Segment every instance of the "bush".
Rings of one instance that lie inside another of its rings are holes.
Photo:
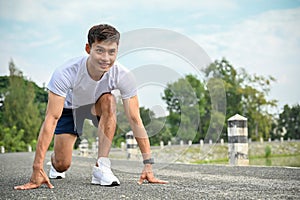
[[[271,156],[271,148],[268,144],[265,148],[265,157],[268,158]]]
[[[1,134],[1,137],[0,146],[4,146],[6,152],[16,152],[25,151],[27,150],[27,146],[23,140],[22,142],[22,138],[24,134],[24,130],[23,129],[19,130],[17,130],[16,126],[14,126],[11,128],[5,127],[0,130]]]

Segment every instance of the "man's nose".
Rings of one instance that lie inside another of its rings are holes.
[[[104,52],[102,55],[101,59],[104,61],[109,61],[109,57],[108,52]]]

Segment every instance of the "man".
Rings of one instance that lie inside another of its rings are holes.
[[[23,190],[36,188],[45,183],[50,188],[54,188],[43,168],[45,155],[53,136],[53,132],[55,133],[54,142],[54,152],[51,156],[51,167],[49,175],[50,178],[65,178],[65,172],[71,165],[73,147],[77,137],[82,133],[82,126],[84,118],[92,119],[98,128],[99,143],[98,148],[98,158],[92,173],[92,184],[97,184],[107,186],[112,186],[119,185],[121,181],[111,172],[111,164],[108,157],[116,126],[116,104],[115,99],[111,92],[116,89],[120,90],[126,115],[128,119],[133,132],[142,153],[144,168],[138,183],[142,184],[145,179],[151,183],[159,183],[163,184],[167,182],[155,178],[152,169],[153,159],[151,158],[150,143],[139,113],[139,105],[137,95],[137,90],[133,79],[128,70],[116,61],[120,34],[114,27],[105,24],[101,24],[92,27],[89,31],[88,36],[88,42],[85,49],[89,56],[82,57],[73,59],[69,61],[55,71],[48,85],[49,94],[46,115],[39,134],[35,156],[33,164],[33,171],[30,181],[26,184],[14,187]]]

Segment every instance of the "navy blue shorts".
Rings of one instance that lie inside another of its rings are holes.
[[[81,136],[82,135],[83,127],[84,120],[87,119],[92,120],[93,123],[95,127],[98,127],[98,123],[100,118],[99,116],[96,116],[91,113],[91,109],[94,104],[92,104],[88,105],[82,106],[76,109],[70,109],[64,108],[61,116],[58,122],[54,133],[57,134],[63,134],[67,133],[69,134],[73,134],[77,136]]]

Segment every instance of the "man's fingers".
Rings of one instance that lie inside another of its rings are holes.
[[[143,184],[144,180],[146,180],[150,183],[155,184],[168,184],[168,181],[160,180],[161,179],[156,179],[154,176],[150,176],[150,177],[143,174],[144,175],[141,175],[139,180],[138,183],[138,184],[142,185],[140,184]]]
[[[39,187],[41,186],[35,183],[30,182],[28,183],[23,185],[17,186],[14,187],[15,190],[25,190],[34,189]],[[49,180],[44,183],[45,184],[46,184],[49,189],[55,188],[54,187],[50,182]]]
[[[168,181],[167,181],[156,179],[149,181],[150,183],[159,184],[168,184]]]
[[[51,183],[49,179],[45,184],[47,185],[49,189],[53,189],[54,187]]]
[[[14,189],[16,190],[20,190],[24,187],[22,186],[15,186]]]
[[[49,189],[51,189],[55,187],[51,184],[50,180],[44,171],[44,169],[41,173],[41,174],[43,177],[45,181],[44,180],[43,184],[46,184]]]
[[[143,173],[143,175],[141,175],[139,180],[138,183],[139,184],[141,185],[142,183],[143,185],[144,179],[145,181],[146,177]]]
[[[29,183],[22,185],[13,187],[15,188],[13,189],[19,190],[23,190],[34,189],[38,187],[39,187],[39,185],[29,182]]]

